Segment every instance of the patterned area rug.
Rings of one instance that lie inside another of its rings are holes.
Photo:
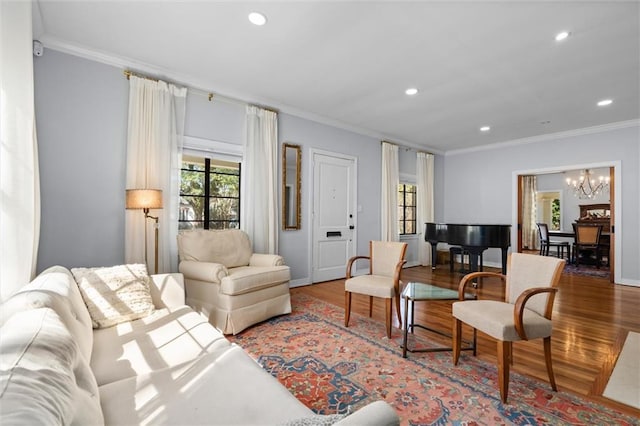
[[[609,267],[603,266],[599,269],[592,265],[582,265],[576,266],[572,264],[566,264],[563,273],[572,275],[580,275],[597,277],[604,278],[609,278]]]
[[[395,408],[403,425],[496,425],[505,424],[528,425],[637,425],[639,420],[565,392],[552,392],[548,384],[511,372],[508,405],[500,402],[495,367],[463,352],[458,366],[453,366],[450,352],[411,354],[404,360],[401,355],[401,331],[395,329],[391,340],[384,337],[384,324],[353,313],[349,329],[343,326],[343,309],[304,295],[294,294],[292,298],[293,314],[275,318],[244,331],[231,339],[240,345],[308,407],[318,414],[345,413],[350,405],[353,411],[375,400],[385,400]],[[430,346],[431,342],[420,339],[416,344]]]

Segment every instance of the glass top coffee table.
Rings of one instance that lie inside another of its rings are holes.
[[[413,334],[415,326],[416,327],[447,337],[451,337],[451,335],[438,330],[432,329],[414,322],[414,306],[415,302],[424,301],[454,301],[459,299],[458,295],[458,291],[444,288],[429,284],[417,282],[409,282],[402,292],[401,297],[404,301],[404,330],[402,347],[403,351],[403,358],[406,358],[406,352],[427,352],[450,351],[452,347],[443,347],[416,349],[409,349],[407,343],[409,327]],[[473,342],[464,342],[471,345],[461,348],[461,350],[473,350],[475,356],[475,349],[476,333],[474,329]],[[469,293],[465,293],[465,300],[472,300],[477,299],[475,295]],[[411,313],[409,322],[409,302],[411,302]]]

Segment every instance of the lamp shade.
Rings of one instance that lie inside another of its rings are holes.
[[[128,189],[126,192],[126,209],[159,209],[163,208],[162,199],[162,191],[154,189]]]

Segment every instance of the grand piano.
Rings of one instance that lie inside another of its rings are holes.
[[[488,248],[500,248],[502,252],[502,273],[506,275],[506,267],[507,251],[510,244],[510,231],[511,225],[454,224],[448,224],[426,223],[425,236],[425,240],[431,244],[432,250],[432,269],[435,269],[435,259],[437,259],[437,243],[443,242],[453,246],[460,246],[469,253],[470,265],[471,272],[478,271],[479,259],[482,253]]]

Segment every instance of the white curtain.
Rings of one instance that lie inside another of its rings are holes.
[[[0,2],[0,137],[1,141],[0,156],[0,191],[1,197],[0,210],[0,300],[4,300],[21,286],[29,282],[33,278],[36,269],[40,227],[40,201],[37,144],[35,120],[32,42],[32,25],[31,2]]]
[[[278,142],[277,113],[253,106],[246,106],[245,159],[242,169],[243,173],[242,181],[243,185],[242,198],[241,228],[247,233],[253,245],[254,252],[278,254],[277,159]]]
[[[398,146],[386,142],[382,142],[382,177],[381,200],[381,239],[384,241],[399,241],[398,216],[398,196],[399,174],[399,161]]]
[[[422,266],[427,266],[432,265],[434,261],[431,257],[432,252],[430,244],[424,240],[424,236],[425,222],[434,222],[434,155],[422,152],[418,152],[416,165],[417,183],[417,224],[420,237],[418,240],[418,260]]]
[[[157,81],[131,76],[130,83],[126,181],[127,189],[160,189],[163,193],[163,209],[153,210],[149,214],[159,217],[159,250],[158,273],[177,271],[177,242],[179,202],[179,185],[182,147],[184,134],[185,105],[187,90],[162,81]],[[154,248],[155,240],[152,220],[146,221],[141,210],[127,210],[125,225],[125,259],[127,263],[146,262],[151,273],[154,269]],[[147,235],[148,259],[144,259],[144,243],[145,227],[147,227]]]
[[[522,244],[523,248],[534,249],[538,249],[538,239],[536,221],[537,214],[536,209],[537,176],[523,176],[522,181],[522,195],[523,199],[522,208],[522,212],[523,216],[522,221]]]

